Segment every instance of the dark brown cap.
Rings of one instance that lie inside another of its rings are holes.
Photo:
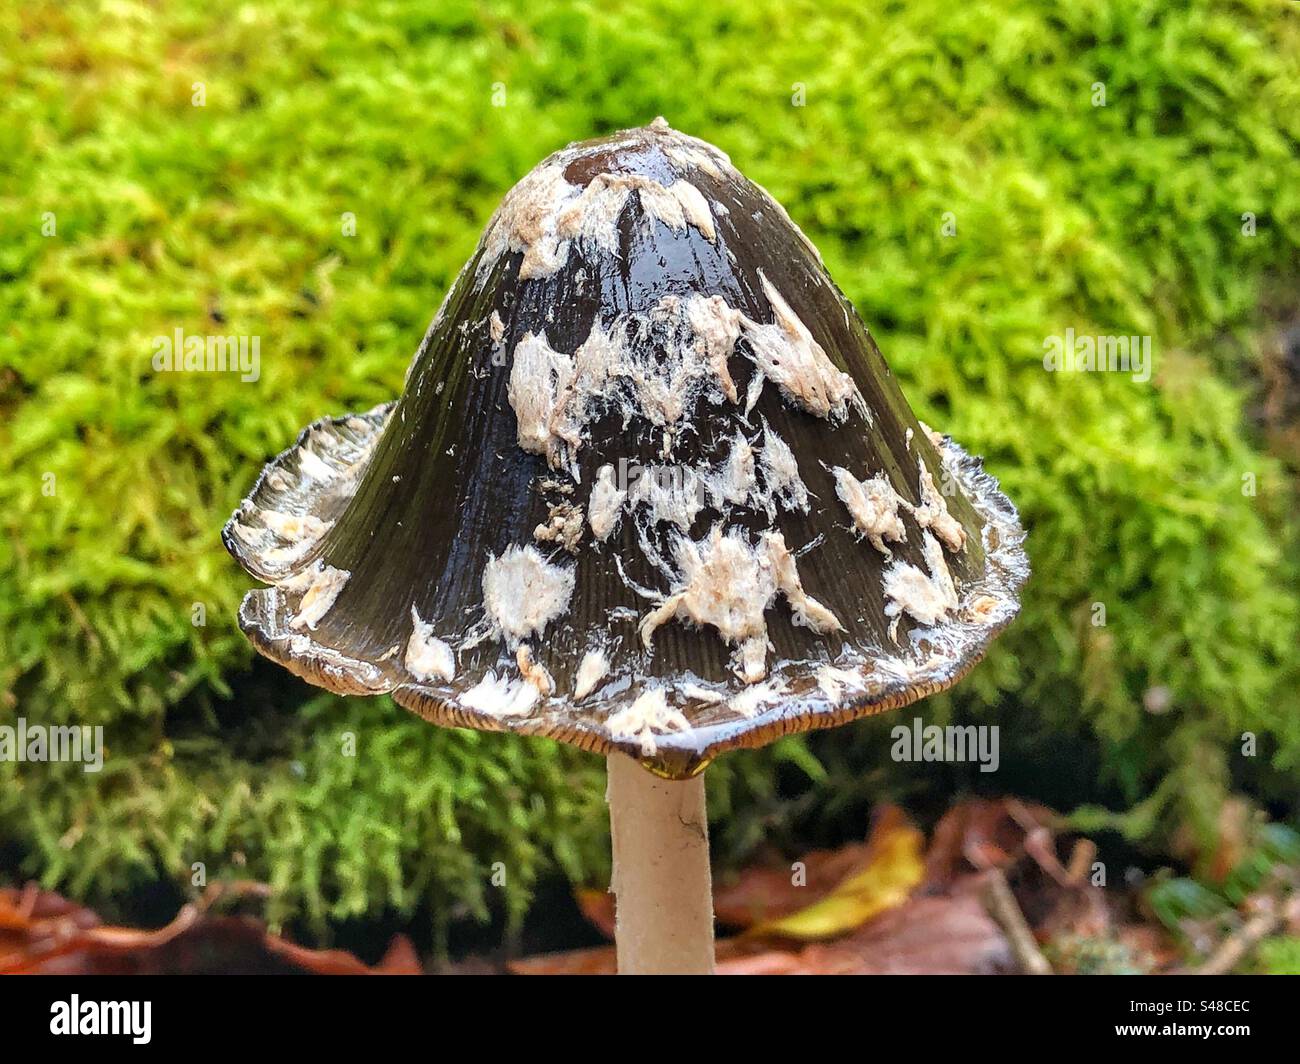
[[[239,622],[259,651],[320,686],[342,693],[391,693],[400,704],[438,724],[548,736],[599,752],[624,751],[665,777],[690,777],[719,753],[907,704],[957,682],[1015,614],[1028,568],[1016,511],[978,461],[916,420],[868,331],[827,273],[815,248],[776,202],[710,145],[674,131],[662,121],[566,148],[543,161],[508,193],[419,346],[400,399],[364,414],[318,421],[268,466],[222,536],[245,570],[271,585],[246,596]]]

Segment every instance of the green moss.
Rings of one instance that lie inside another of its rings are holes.
[[[1300,975],[1300,938],[1291,938],[1278,936],[1263,940],[1259,945],[1256,952],[1259,973],[1277,975]]]
[[[1265,285],[1295,283],[1300,245],[1300,84],[1296,24],[1283,3],[885,4],[757,2],[729,7],[662,0],[623,5],[269,2],[223,17],[195,1],[105,9],[38,2],[0,12],[7,47],[0,61],[0,229],[0,681],[9,714],[104,723],[113,758],[100,777],[0,766],[0,836],[24,854],[23,870],[82,895],[103,894],[158,872],[186,883],[190,862],[275,883],[282,912],[337,916],[407,905],[422,890],[473,913],[484,906],[483,866],[499,855],[513,873],[504,907],[518,914],[541,869],[598,875],[603,833],[596,765],[549,746],[434,731],[380,703],[323,701],[304,686],[287,687],[288,706],[253,698],[205,719],[199,708],[241,676],[251,657],[232,620],[246,582],[220,548],[216,532],[264,461],[311,419],[390,399],[433,310],[501,193],[544,154],[568,140],[655,117],[718,143],[790,208],[874,331],[919,414],[985,456],[1025,515],[1035,567],[1022,618],[983,668],[929,711],[999,718],[1019,704],[1017,743],[1070,733],[1091,753],[1121,801],[1102,817],[1149,841],[1181,819],[1210,832],[1218,795],[1242,769],[1235,742],[1244,730],[1260,736],[1256,789],[1292,801],[1300,757],[1295,487],[1242,424],[1256,351],[1249,337]],[[259,381],[153,373],[151,338],[176,330],[260,336]],[[1043,340],[1065,332],[1152,336],[1155,379],[1044,373]],[[739,756],[718,775],[716,808],[775,810],[777,768],[804,749],[794,742],[782,753]],[[841,797],[886,750],[866,724],[811,748],[863,750],[843,772],[801,782],[812,804]],[[231,742],[230,710],[276,734],[270,753]],[[719,825],[738,849],[762,838],[763,818],[734,816]],[[1141,707],[1148,687],[1168,687],[1172,709],[1158,718]],[[360,738],[355,760],[333,752],[343,727]]]

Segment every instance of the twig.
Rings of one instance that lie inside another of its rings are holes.
[[[1185,974],[1202,975],[1222,975],[1233,971],[1254,949],[1260,941],[1274,933],[1283,924],[1283,916],[1276,908],[1254,915],[1224,940],[1202,964],[1187,970]]]
[[[1053,975],[1051,967],[1042,954],[1001,870],[994,869],[987,872],[981,894],[984,907],[1003,932],[1021,969],[1025,974],[1042,975]]]

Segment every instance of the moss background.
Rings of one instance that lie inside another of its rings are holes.
[[[104,724],[110,755],[104,771],[0,763],[0,870],[121,911],[147,891],[189,892],[196,861],[209,877],[250,876],[275,886],[272,915],[323,933],[355,921],[429,916],[441,943],[466,916],[519,926],[539,883],[601,879],[606,861],[600,762],[554,745],[430,728],[385,701],[327,697],[253,658],[232,617],[247,585],[216,535],[263,463],[316,416],[367,408],[398,393],[410,354],[501,194],[540,158],[563,143],[666,115],[675,127],[716,142],[790,209],[873,330],[919,415],[982,455],[1024,514],[1035,571],[1021,617],[974,676],[918,712],[1002,725],[1002,771],[989,778],[956,766],[893,765],[887,736],[897,714],[722,761],[709,776],[718,860],[739,862],[762,843],[799,846],[860,834],[871,801],[899,797],[923,814],[963,787],[1037,795],[1108,831],[1113,852],[1152,861],[1205,853],[1228,790],[1294,821],[1300,789],[1300,601],[1294,401],[1300,356],[1276,338],[1300,307],[1300,20],[1291,2],[894,3],[650,0],[619,4],[448,0],[30,3],[0,9],[0,717]],[[176,330],[261,336],[261,379],[154,373],[151,338]],[[1045,373],[1043,339],[1066,332],[1152,336],[1154,379]],[[1242,732],[1258,735],[1258,757],[1239,756]]]

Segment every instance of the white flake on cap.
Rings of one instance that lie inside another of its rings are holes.
[[[883,588],[887,601],[884,609],[885,615],[894,618],[890,628],[891,636],[896,637],[898,621],[904,611],[922,624],[932,626],[946,619],[951,611],[958,607],[958,596],[940,544],[929,531],[923,531],[922,554],[930,571],[929,575],[909,563],[899,560],[890,565],[883,574]]]
[[[713,493],[720,503],[744,504],[758,491],[754,450],[742,434],[738,431],[732,439],[730,452],[719,473],[712,481]]]
[[[587,519],[594,537],[601,542],[605,541],[619,522],[623,505],[627,498],[627,492],[616,485],[613,466],[607,464],[600,467],[588,501]]]
[[[860,688],[862,684],[862,679],[859,673],[830,665],[821,665],[816,672],[816,680],[819,688],[831,702],[838,702],[845,688]]]
[[[505,253],[522,252],[523,256],[519,271],[519,280],[552,274],[568,260],[568,243],[556,236],[557,207],[578,191],[563,178],[564,163],[559,160],[540,166],[526,174],[506,195],[488,225],[475,277],[480,286],[497,262]]]
[[[575,701],[580,701],[590,695],[607,674],[609,669],[609,659],[603,648],[597,647],[587,651],[581,661],[575,677],[573,697]]]
[[[575,584],[575,566],[563,567],[547,562],[534,547],[511,545],[499,557],[490,556],[482,577],[485,615],[492,627],[492,634],[501,636],[511,649],[515,649],[521,640],[541,633],[549,623],[563,614],[568,608]]]
[[[714,222],[707,200],[689,181],[679,180],[666,185],[643,175],[607,172],[595,175],[583,186],[572,184],[563,175],[570,159],[562,152],[530,171],[507,193],[487,228],[474,278],[480,286],[504,254],[523,252],[518,276],[520,281],[549,276],[567,264],[573,242],[590,243],[610,254],[617,250],[619,219],[632,192],[637,193],[643,218],[652,218],[679,232],[692,225],[709,241],[717,240]]]
[[[549,456],[552,444],[551,422],[559,400],[568,390],[574,375],[574,361],[570,356],[556,352],[550,346],[545,335],[528,332],[515,347],[508,387],[508,399],[516,415],[518,444],[523,450]]]
[[[529,713],[541,696],[538,686],[523,680],[512,681],[504,675],[499,678],[490,669],[479,682],[459,697],[459,702],[467,708],[476,710],[494,717],[520,717]]]
[[[722,692],[694,683],[679,684],[677,689],[683,698],[692,699],[709,705],[723,701],[725,696]]]
[[[304,627],[314,630],[319,622],[331,608],[351,576],[350,572],[325,565],[318,561],[317,566],[310,571],[310,581],[300,601],[297,614],[289,621],[290,628],[300,631]]]
[[[719,148],[705,141],[672,129],[666,120],[660,115],[647,127],[658,135],[657,143],[667,158],[685,173],[694,167],[716,179],[721,178],[725,169],[734,171],[729,156]]]
[[[563,547],[570,553],[576,554],[583,534],[584,522],[583,510],[565,499],[548,507],[548,519],[534,528],[534,538],[541,542],[554,542]]]
[[[705,480],[692,470],[680,467],[651,465],[639,467],[637,479],[629,488],[627,495],[631,507],[645,506],[649,525],[670,523],[685,531],[689,530],[699,512],[705,506],[709,488]]]
[[[756,367],[763,377],[776,383],[786,397],[807,412],[819,417],[842,419],[846,414],[848,402],[857,398],[857,389],[851,377],[838,369],[779,292],[759,269],[764,294],[770,303],[774,319],[770,325],[746,320],[744,335],[750,346]]]
[[[547,423],[536,422],[531,447],[548,454],[553,469],[568,464],[573,473],[572,457],[582,447],[589,422],[610,412],[620,416],[625,425],[640,418],[667,431],[669,447],[677,426],[701,392],[712,391],[724,397],[736,390],[726,369],[726,354],[719,345],[726,340],[728,326],[716,320],[726,305],[695,297],[686,300],[670,295],[664,297],[647,312],[621,315],[607,325],[597,320],[566,366],[555,368],[550,379],[566,376],[570,384],[558,392]],[[534,361],[520,373],[546,369],[546,363]],[[519,381],[521,397],[537,389]]]
[[[708,296],[694,295],[686,300],[684,306],[685,315],[694,335],[695,348],[702,360],[712,371],[726,399],[733,403],[738,401],[736,386],[730,374],[728,362],[740,335],[745,316],[731,306],[719,295]]]
[[[920,427],[931,443],[941,455],[945,452],[945,438],[944,434],[938,432],[923,421],[917,421]]]
[[[606,726],[612,738],[639,742],[641,755],[650,758],[658,752],[656,736],[671,731],[688,732],[692,729],[690,723],[681,711],[669,705],[663,688],[652,688],[643,692],[632,702],[607,717]]]
[[[618,222],[631,192],[636,192],[644,215],[655,219],[675,231],[684,231],[688,225],[695,226],[710,243],[716,239],[715,227],[707,200],[689,181],[678,180],[667,186],[643,175],[623,173],[601,173],[592,178],[585,188],[563,206],[554,225],[559,240],[589,240],[608,253],[616,253],[618,242]]]
[[[794,556],[788,549],[781,533],[770,531],[762,534],[760,542],[773,571],[777,588],[784,595],[791,610],[793,623],[797,626],[806,627],[819,634],[825,634],[843,630],[843,626],[833,612],[805,592],[798,574]]]
[[[756,683],[728,699],[727,706],[734,712],[747,719],[753,718],[762,706],[778,701],[788,688],[786,682],[778,678],[773,678],[761,683]]]
[[[824,418],[843,419],[850,402],[861,409],[862,399],[850,377],[839,370],[766,278],[762,281],[777,320],[769,324],[755,322],[717,296],[665,296],[647,312],[621,315],[608,324],[597,320],[572,356],[552,350],[545,337],[530,332],[516,345],[508,393],[519,424],[519,444],[527,451],[546,455],[552,468],[566,467],[576,477],[575,455],[582,446],[589,423],[600,416],[615,412],[626,425],[639,418],[665,430],[665,452],[670,449],[679,424],[701,394],[738,404],[740,398],[727,364],[742,336],[756,368],[746,396],[746,414],[756,404],[766,379],[776,383],[788,400],[807,412]]]
[[[524,680],[536,688],[540,696],[548,697],[555,691],[555,684],[548,670],[534,659],[531,648],[525,644],[521,644],[516,651],[516,662]]]
[[[454,652],[448,644],[434,635],[432,625],[421,620],[416,607],[412,604],[411,613],[413,628],[407,643],[404,660],[405,669],[421,683],[434,678],[447,682],[454,679],[456,668]]]
[[[967,537],[965,529],[949,512],[944,498],[937,489],[931,473],[922,458],[918,458],[920,504],[908,507],[921,528],[932,530],[950,551],[958,552],[964,549]]]
[[[287,592],[298,592],[305,591],[318,578],[324,567],[322,559],[317,559],[313,564],[293,574],[280,577],[274,581],[277,587]]]
[[[892,558],[892,552],[885,544],[886,540],[897,543],[906,540],[905,530],[898,512],[900,505],[905,505],[883,472],[860,482],[844,467],[835,467],[832,471],[835,479],[837,495],[850,513],[857,533],[868,538],[872,545],[888,559]]]
[[[725,533],[719,525],[699,543],[679,535],[673,551],[679,572],[675,590],[641,620],[640,633],[645,647],[651,647],[654,630],[674,618],[689,624],[713,627],[733,650],[733,669],[745,683],[755,683],[766,675],[767,630],[764,614],[779,592],[784,594],[792,610],[794,622],[821,634],[842,629],[839,621],[827,608],[804,592],[793,560],[780,533],[765,532],[755,546],[748,543],[744,529],[734,528]]]
[[[774,517],[774,503],[779,502],[787,509],[807,513],[809,508],[809,492],[800,475],[798,464],[792,451],[782,438],[765,423],[764,427],[763,444],[760,450],[760,463],[764,478],[766,495],[765,506],[770,518]]]

